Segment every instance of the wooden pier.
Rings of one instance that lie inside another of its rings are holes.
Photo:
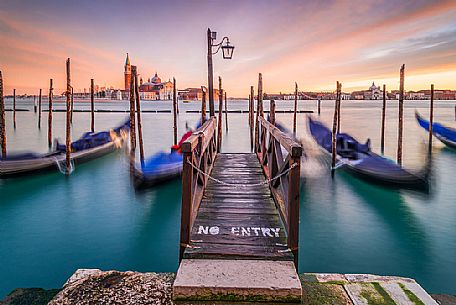
[[[301,298],[301,286],[297,275],[300,187],[300,169],[302,150],[301,145],[282,132],[272,123],[267,121],[260,115],[256,120],[254,153],[217,153],[216,128],[216,118],[212,117],[207,121],[183,143],[183,161],[180,265],[174,286],[174,299],[179,300],[250,300],[299,302]]]

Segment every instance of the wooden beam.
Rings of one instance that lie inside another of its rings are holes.
[[[403,114],[404,92],[404,81],[405,69],[405,65],[404,63],[401,67],[400,72],[400,81],[399,102],[399,113],[398,118],[399,116],[398,129],[398,138],[397,157],[397,163],[402,166],[402,153],[403,131]]]
[[[48,122],[48,146],[51,147],[52,145],[52,108],[53,90],[53,79],[50,79],[50,85],[48,99],[49,99],[49,103]]]
[[[71,124],[70,120],[71,110],[71,88],[70,65],[70,58],[68,58],[66,62],[66,81],[67,85],[66,86],[66,174],[70,176],[71,170],[70,172],[71,166]]]
[[[2,150],[2,158],[6,158],[7,151],[6,148],[6,133],[5,112],[5,108],[3,90],[3,78],[1,70],[0,73],[0,134]]]

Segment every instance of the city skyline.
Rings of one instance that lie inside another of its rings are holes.
[[[157,71],[166,79],[176,77],[178,88],[192,87],[207,83],[206,45],[205,36],[208,25],[221,38],[226,35],[236,47],[232,60],[223,60],[218,54],[214,58],[214,76],[222,75],[224,87],[230,96],[248,96],[250,84],[256,86],[258,73],[262,72],[266,92],[292,91],[296,80],[302,91],[333,91],[336,81],[342,81],[345,92],[367,88],[373,81],[379,85],[386,83],[388,91],[398,89],[400,64],[406,63],[406,90],[428,89],[432,82],[439,89],[455,89],[452,80],[456,79],[456,1],[416,1],[408,3],[339,0],[335,1],[309,1],[305,3],[298,1],[238,1],[234,4],[215,1],[160,1],[152,5],[134,0],[130,5],[115,0],[108,5],[99,1],[81,1],[77,3],[62,3],[58,1],[44,1],[38,4],[30,1],[3,1],[0,5],[0,38],[4,42],[1,46],[0,67],[4,77],[5,95],[11,94],[14,87],[18,93],[36,94],[39,88],[48,89],[49,77],[54,79],[56,92],[64,89],[65,61],[68,56],[72,59],[72,80],[76,92],[87,88],[92,77],[99,84],[122,88],[124,55],[129,52],[133,64],[138,66],[140,73],[148,77]]]

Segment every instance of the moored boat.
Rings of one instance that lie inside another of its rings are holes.
[[[447,146],[451,148],[456,149],[456,129],[444,126],[442,124],[435,122],[433,122],[432,127],[432,134]],[[430,122],[421,117],[418,112],[415,112],[415,115],[418,122],[420,126],[429,132],[430,124]]]
[[[52,152],[43,154],[29,153],[10,154],[5,158],[0,158],[0,178],[4,178],[15,177],[35,173],[58,169],[62,171],[64,170],[66,159],[66,147],[55,141],[55,148]],[[108,154],[121,147],[125,141],[129,127],[129,121],[110,131],[106,131],[95,133],[86,133],[79,139],[71,144],[72,151],[71,154],[71,159],[74,164],[80,164]]]
[[[400,165],[393,161],[377,154],[371,151],[369,138],[365,144],[360,143],[351,136],[345,133],[337,134],[336,146],[338,166],[343,169],[365,180],[380,184],[402,188],[428,190],[428,182],[425,174],[414,173],[401,167]],[[332,132],[320,122],[316,121],[309,117],[308,123],[311,135],[326,155],[331,156],[332,150]]]

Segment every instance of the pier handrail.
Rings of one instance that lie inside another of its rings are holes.
[[[302,152],[302,148],[300,144],[288,136],[271,123],[259,115],[257,123],[260,127],[256,129],[257,134],[256,136],[255,151],[264,171],[266,178],[269,179],[280,176],[277,180],[270,181],[269,186],[274,198],[281,217],[287,231],[288,245],[294,255],[294,261],[297,269],[298,255],[299,229],[300,180],[300,168]],[[283,157],[282,146],[288,154]]]
[[[179,259],[181,260],[185,249],[190,241],[190,236],[192,228],[203,194],[217,154],[216,129],[217,123],[215,117],[211,117],[182,144],[183,161],[182,184],[182,200],[181,221],[180,244],[180,254]],[[198,168],[201,172],[193,168]]]

